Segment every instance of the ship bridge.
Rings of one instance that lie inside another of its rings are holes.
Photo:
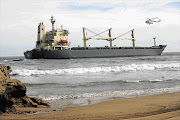
[[[49,50],[58,50],[69,49],[69,45],[68,40],[69,30],[63,29],[62,25],[61,24],[61,29],[55,29],[54,26],[56,20],[55,20],[53,16],[52,15],[50,20],[52,25],[52,30],[47,32],[45,32],[45,25],[42,23],[39,24],[38,29],[38,36],[36,44],[36,49]]]

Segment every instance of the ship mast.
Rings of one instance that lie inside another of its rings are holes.
[[[110,47],[112,47],[112,28],[110,28],[109,31],[109,35]]]
[[[156,46],[156,37],[152,38],[154,39],[154,46]]]
[[[84,47],[87,47],[87,35],[86,28],[83,27],[83,35]]]
[[[133,48],[135,48],[135,40],[134,33],[134,29],[130,31],[132,31],[131,37],[132,36]]]
[[[51,16],[51,20],[50,18],[52,25],[52,36],[54,36],[54,27],[55,19],[52,19],[55,17]]]

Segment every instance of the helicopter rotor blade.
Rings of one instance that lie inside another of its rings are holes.
[[[151,20],[150,18],[146,17],[146,19]]]

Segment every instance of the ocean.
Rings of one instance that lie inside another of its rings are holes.
[[[27,95],[33,97],[41,98],[50,102],[51,106],[60,108],[67,107],[87,105],[109,100],[127,98],[142,96],[176,92],[180,92],[180,52],[174,53],[164,53],[160,56],[127,57],[105,58],[76,59],[26,59],[23,57],[0,57],[0,64],[7,65],[11,66],[12,70],[10,78],[21,80],[21,82],[25,84],[27,88]],[[18,59],[23,59],[20,61],[15,61]]]

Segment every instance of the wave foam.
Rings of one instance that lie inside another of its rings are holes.
[[[162,88],[151,89],[141,90],[132,90],[116,91],[107,91],[96,93],[88,93],[78,94],[62,95],[52,95],[47,97],[39,96],[39,97],[44,99],[45,100],[49,100],[66,99],[72,99],[85,98],[102,97],[127,97],[141,95],[149,95],[158,94],[170,92],[179,92],[180,88],[180,86],[174,86],[176,87]]]
[[[82,68],[77,68],[61,69],[48,70],[44,70],[32,69],[34,70],[26,69],[17,69],[12,71],[11,75],[30,76],[33,75],[43,75],[48,74],[52,75],[57,74],[79,74],[86,73],[105,72],[113,72],[130,71],[137,71],[148,70],[152,70],[166,68],[180,68],[180,63],[172,63],[170,64],[135,64],[120,66],[104,67],[98,67]]]

